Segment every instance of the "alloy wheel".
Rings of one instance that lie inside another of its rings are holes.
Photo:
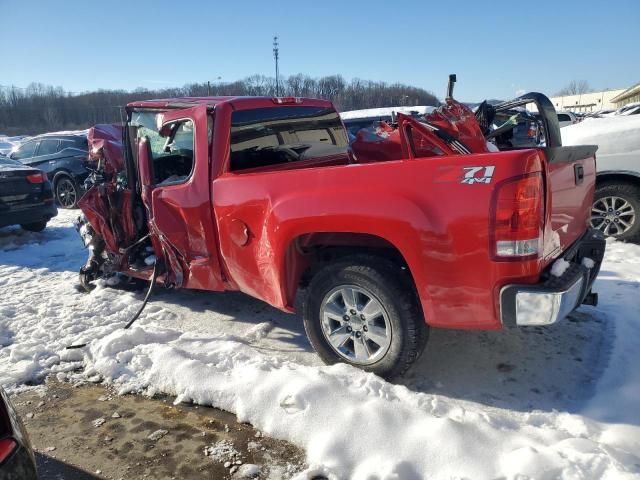
[[[633,227],[636,220],[636,213],[632,204],[623,198],[615,196],[607,196],[599,199],[594,202],[591,213],[591,226],[602,231],[606,235],[615,237],[623,234],[628,231]]]
[[[320,311],[322,332],[331,347],[339,356],[352,363],[362,365],[366,365],[374,363],[383,357],[387,352],[391,344],[392,329],[388,314],[381,302],[370,292],[360,287],[352,285],[341,285],[331,290],[325,297],[322,302]]]
[[[62,207],[67,208],[71,208],[75,206],[76,202],[77,194],[75,186],[71,180],[67,178],[61,178],[56,184],[56,197],[58,202]]]

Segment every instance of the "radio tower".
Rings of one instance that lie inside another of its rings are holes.
[[[278,37],[274,35],[273,40],[273,54],[275,61],[275,66],[276,92],[276,96],[279,96],[279,68],[278,64],[279,54],[279,50]]]

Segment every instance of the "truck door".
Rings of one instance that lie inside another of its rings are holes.
[[[210,290],[223,290],[223,285],[210,197],[210,143],[213,120],[208,114],[206,105],[199,105],[192,108],[165,111],[161,113],[146,111],[133,112],[132,125],[136,126],[136,115],[155,115],[155,128],[150,128],[148,118],[145,125],[140,121],[136,131],[139,174],[142,199],[146,209],[149,229],[156,254],[164,257],[168,280],[180,287]]]

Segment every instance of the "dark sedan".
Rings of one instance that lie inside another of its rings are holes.
[[[31,448],[30,442],[23,425],[9,401],[4,391],[0,388],[0,478],[4,480],[31,480],[37,478],[34,454]]]
[[[84,191],[83,186],[84,181],[90,172],[86,167],[88,153],[87,138],[85,134],[47,134],[31,138],[10,154],[9,157],[30,166],[40,169],[47,174],[53,185],[54,194],[57,202],[62,208],[75,208]]]
[[[18,161],[7,158],[0,158],[0,227],[19,224],[26,230],[33,231],[40,231],[44,229],[48,221],[58,213],[54,203],[52,188],[45,173],[37,169],[22,164]]]

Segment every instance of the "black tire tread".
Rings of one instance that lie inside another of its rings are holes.
[[[80,200],[80,190],[78,184],[74,178],[70,175],[66,173],[60,173],[55,176],[53,186],[54,197],[57,205],[63,209],[73,209],[77,208],[78,201]],[[57,197],[57,185],[59,181],[64,179],[68,179],[73,185],[76,193],[75,201],[74,205],[67,207],[60,204]]]
[[[328,264],[316,273],[310,282],[303,308],[305,321],[304,326],[308,337],[318,354],[325,363],[331,364],[343,361],[334,354],[329,347],[317,346],[318,341],[308,323],[312,321],[318,321],[315,313],[311,310],[312,296],[317,287],[339,274],[348,273],[359,275],[368,279],[376,284],[382,285],[390,291],[403,325],[403,344],[400,352],[400,356],[393,366],[384,370],[377,369],[375,364],[371,366],[358,366],[367,371],[372,371],[385,378],[389,379],[400,376],[406,372],[409,368],[421,355],[427,342],[429,330],[424,321],[424,317],[412,283],[410,276],[397,265],[383,257],[372,255],[354,255],[345,257]]]

